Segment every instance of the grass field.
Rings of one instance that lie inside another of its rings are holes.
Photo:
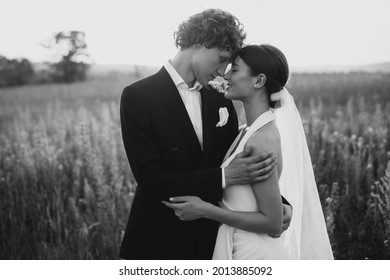
[[[66,85],[47,85],[0,89],[0,259],[116,259],[136,184],[130,170],[121,140],[119,116],[119,100],[122,88],[136,79],[131,75],[110,75],[81,83]],[[290,92],[294,95],[303,119],[318,186],[334,253],[336,259],[390,259],[390,253],[390,113],[390,74],[376,74],[360,73],[336,74],[294,74],[289,84]]]

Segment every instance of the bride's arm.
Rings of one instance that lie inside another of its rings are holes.
[[[280,227],[270,219],[260,212],[248,212],[234,211],[218,207],[210,203],[206,202],[195,196],[182,196],[173,198],[170,203],[163,201],[164,204],[174,210],[176,215],[180,219],[184,221],[190,221],[201,218],[208,218],[246,231],[270,234],[276,234],[280,233],[281,227]]]
[[[234,211],[210,205],[205,212],[205,218],[213,219],[221,223],[229,225],[246,231],[271,234],[277,234],[281,232],[282,224],[282,212],[281,197],[276,194],[274,181],[272,177],[277,177],[274,175],[267,181],[270,183],[262,183],[263,186],[252,186],[257,200],[264,204],[258,212],[248,212]],[[264,199],[259,199],[261,197]]]

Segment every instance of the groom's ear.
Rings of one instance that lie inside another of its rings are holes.
[[[257,77],[256,82],[254,86],[257,89],[259,89],[265,86],[266,80],[266,75],[262,74],[259,74]]]

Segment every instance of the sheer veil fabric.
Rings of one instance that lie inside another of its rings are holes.
[[[294,259],[310,259],[315,260],[320,259],[329,260],[333,259],[333,255],[322,210],[307,143],[300,115],[293,98],[286,88],[285,88],[271,96],[271,100],[280,102],[280,107],[274,110],[276,118],[276,124],[280,132],[283,163],[284,168],[279,181],[280,190],[282,194],[290,203],[293,207],[293,215],[290,227],[282,234],[282,239],[289,252]]]

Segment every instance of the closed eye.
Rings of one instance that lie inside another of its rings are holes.
[[[226,57],[220,57],[220,63],[225,63],[229,62],[230,59]]]
[[[233,61],[231,68],[231,72],[238,72],[239,68],[239,66],[235,63]]]

